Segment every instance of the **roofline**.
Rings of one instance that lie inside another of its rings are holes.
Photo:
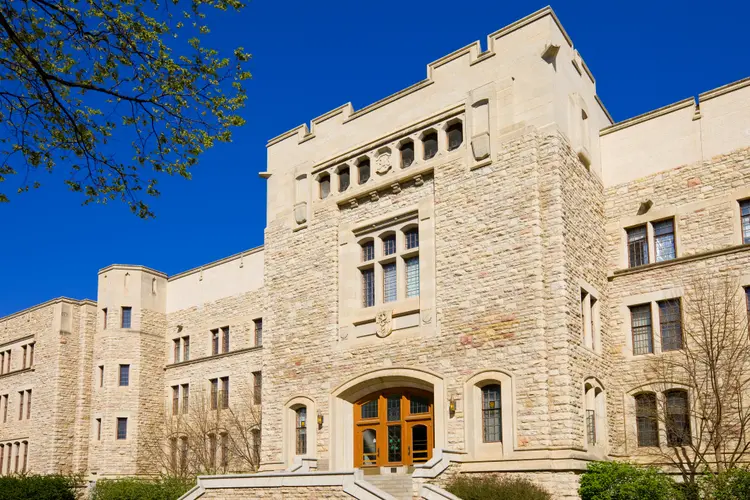
[[[47,301],[16,312],[4,317],[0,317],[0,322],[4,322],[11,319],[15,318],[34,311],[40,309],[62,302],[73,305],[77,305],[81,306],[86,305],[96,306],[96,302],[90,299],[82,299],[80,300],[66,297],[61,297],[55,298]]]
[[[145,266],[140,265],[120,264],[111,264],[99,270],[97,274],[102,274],[102,273],[117,269],[120,270],[124,270],[143,271],[158,275],[159,277],[167,278],[167,275],[164,273]]]
[[[698,98],[700,102],[708,100],[712,98],[720,96],[733,91],[738,90],[744,87],[750,86],[750,77],[749,77],[727,84],[706,92],[699,94]]]
[[[263,250],[265,246],[261,245],[238,253],[209,263],[204,265],[193,268],[179,273],[167,278],[168,281],[172,281],[201,271],[207,269],[212,268],[239,258],[257,253]]]
[[[600,136],[603,136],[658,117],[692,106],[696,105],[695,98],[690,97],[668,105],[625,120],[611,125],[600,130]]]

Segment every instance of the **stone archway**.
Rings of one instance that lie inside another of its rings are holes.
[[[330,470],[350,470],[354,465],[354,442],[352,430],[354,426],[353,412],[355,403],[369,394],[394,388],[426,391],[433,394],[434,406],[434,448],[444,448],[447,441],[447,432],[448,406],[443,377],[427,370],[402,367],[377,368],[361,374],[340,385],[331,392],[330,399],[331,417],[330,428]]]

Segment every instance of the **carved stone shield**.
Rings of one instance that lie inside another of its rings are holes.
[[[377,312],[375,319],[376,329],[376,335],[380,338],[384,338],[388,336],[392,333],[392,311],[384,311]]]
[[[375,161],[376,163],[376,171],[379,175],[383,175],[387,173],[391,168],[391,152],[384,152],[378,156]]]

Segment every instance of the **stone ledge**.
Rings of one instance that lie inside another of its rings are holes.
[[[0,379],[8,377],[13,375],[25,373],[29,372],[33,372],[35,371],[35,367],[29,367],[19,370],[15,370],[10,372],[4,373],[0,375]]]
[[[181,367],[217,359],[220,359],[258,350],[259,351],[264,347],[262,346],[255,346],[236,350],[220,354],[191,359],[187,361],[181,361],[183,362],[169,364],[164,367],[165,371],[169,369]]]
[[[683,263],[701,260],[723,255],[727,255],[735,253],[739,253],[750,249],[750,244],[743,244],[705,252],[693,254],[676,258],[668,261],[648,264],[632,268],[622,269],[616,270],[606,278],[611,282],[615,278],[644,272],[648,271],[672,266]]]

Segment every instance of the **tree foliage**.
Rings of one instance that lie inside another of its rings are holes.
[[[84,196],[84,203],[123,200],[140,218],[154,216],[147,202],[149,196],[158,196],[157,174],[177,175],[189,179],[200,154],[217,142],[231,141],[231,129],[244,123],[238,113],[247,98],[243,82],[251,76],[245,68],[250,56],[241,46],[227,56],[204,44],[210,30],[208,16],[212,11],[239,11],[244,5],[237,0],[0,0],[0,183],[18,177],[18,193],[40,186],[40,176],[44,171],[63,170],[67,188]],[[0,189],[0,202],[10,201],[8,188]]]
[[[579,491],[582,500],[639,500],[643,499],[658,500],[675,500],[681,497],[680,491],[676,488],[673,480],[660,472],[657,468],[643,467],[621,462],[593,462],[588,464],[587,471],[581,475]]]

